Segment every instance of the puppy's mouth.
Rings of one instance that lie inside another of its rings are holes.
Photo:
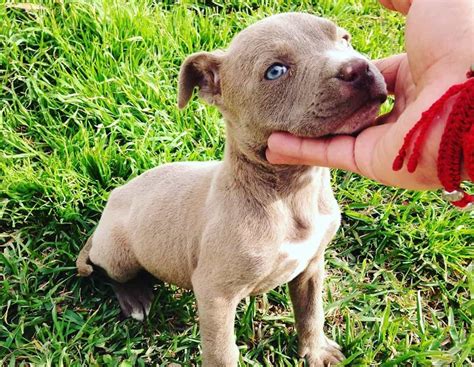
[[[368,127],[375,125],[376,119],[380,110],[381,102],[377,100],[373,100],[364,104],[358,108],[346,118],[333,123],[332,124],[337,127],[328,134],[325,135],[356,134]]]
[[[291,134],[302,137],[318,138],[344,134],[347,135],[355,135],[366,128],[376,124],[376,119],[379,113],[380,107],[385,99],[381,97],[368,99],[350,112],[326,117],[322,119],[316,120],[311,119],[305,124],[286,130]]]

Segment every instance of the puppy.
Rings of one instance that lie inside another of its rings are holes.
[[[227,140],[224,160],[220,162],[187,162],[168,164],[152,169],[112,192],[98,226],[79,256],[77,266],[80,275],[87,276],[93,271],[92,264],[102,268],[115,283],[114,288],[123,312],[141,321],[149,312],[152,296],[148,283],[138,278],[143,270],[162,280],[195,291],[199,315],[203,366],[237,366],[238,358],[233,326],[237,303],[246,296],[262,293],[288,282],[299,336],[299,352],[312,367],[334,364],[344,359],[339,346],[323,334],[324,317],[322,299],[325,248],[340,226],[340,213],[330,186],[330,174],[327,168],[300,166],[273,166],[264,159],[267,139],[273,131],[287,131],[299,136],[314,137],[340,133],[355,133],[373,122],[387,94],[383,78],[376,68],[350,46],[348,33],[327,20],[303,13],[288,13],[273,16],[258,22],[237,35],[225,51],[195,53],[186,59],[179,74],[179,108],[186,106],[197,86],[201,98],[219,108],[225,119]]]

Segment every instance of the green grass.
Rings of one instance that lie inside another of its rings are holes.
[[[99,280],[77,278],[74,265],[76,255],[97,222],[110,190],[148,169],[168,161],[221,159],[224,145],[224,127],[218,112],[195,99],[184,112],[176,108],[177,71],[185,56],[195,51],[225,47],[236,32],[266,15],[293,10],[307,11],[331,18],[352,32],[355,47],[373,58],[387,56],[403,49],[403,18],[384,10],[374,0],[281,2],[271,1],[155,2],[151,0],[115,1],[105,0],[43,3],[47,10],[31,13],[9,8],[0,0],[0,105],[1,143],[0,340],[0,366],[134,366],[178,364],[194,365],[200,362],[194,295],[166,285],[158,288],[150,319],[145,324],[120,319],[119,308],[109,287]],[[350,366],[472,366],[474,288],[472,261],[474,236],[473,216],[453,210],[434,193],[418,193],[386,188],[358,176],[334,171],[334,187],[343,212],[343,227],[327,252],[326,312],[328,334],[341,344]],[[242,366],[295,366],[304,364],[296,355],[297,340],[287,288],[281,287],[262,296],[246,299],[239,305],[236,326]]]

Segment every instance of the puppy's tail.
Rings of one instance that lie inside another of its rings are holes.
[[[78,275],[82,277],[85,277],[90,276],[93,271],[93,268],[90,261],[89,257],[89,253],[92,246],[92,237],[94,236],[90,236],[83,248],[81,250],[77,258],[76,262],[76,266],[78,271]]]

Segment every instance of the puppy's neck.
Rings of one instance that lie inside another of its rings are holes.
[[[248,145],[240,142],[233,138],[231,134],[227,134],[227,140],[225,149],[224,166],[227,176],[238,189],[244,191],[246,195],[250,195],[259,201],[272,201],[276,199],[283,199],[287,197],[297,195],[300,191],[304,191],[313,181],[313,172],[315,168],[309,166],[297,165],[273,165],[268,162],[265,157],[266,144],[253,143]]]

